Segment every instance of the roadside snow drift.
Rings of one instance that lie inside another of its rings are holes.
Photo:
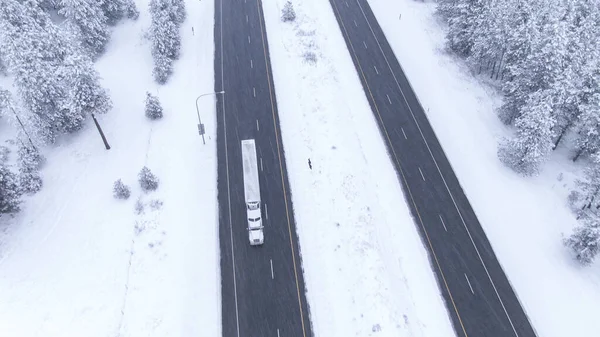
[[[0,245],[0,336],[61,336],[220,336],[220,308],[216,200],[216,171],[214,98],[208,97],[198,103],[207,129],[207,145],[203,146],[196,128],[197,120],[194,101],[199,94],[213,91],[213,1],[186,1],[188,16],[182,27],[182,57],[175,63],[174,74],[166,86],[157,86],[153,80],[150,47],[143,35],[150,22],[147,0],[137,0],[141,15],[137,22],[125,21],[115,28],[106,53],[96,64],[114,103],[112,111],[98,119],[113,149],[106,151],[92,121],[80,133],[44,150],[48,162],[43,169],[44,189],[24,203],[22,212],[13,219],[2,219],[1,226],[7,230]],[[150,122],[143,114],[146,90],[158,96],[164,109],[164,119]],[[159,189],[147,194],[142,192],[137,181],[137,174],[143,166],[148,166],[159,179]],[[113,182],[119,178],[133,190],[129,200],[115,200],[112,195]]]
[[[284,23],[279,19],[285,0],[263,1],[263,3],[284,145],[301,252],[311,318],[315,336],[450,336],[454,334],[425,251],[407,207],[398,180],[328,1],[316,0],[293,1],[297,17],[295,22]],[[307,165],[310,158],[312,169]]]

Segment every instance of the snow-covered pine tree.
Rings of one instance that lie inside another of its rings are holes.
[[[597,218],[585,218],[580,223],[580,225],[575,228],[571,236],[564,240],[565,245],[571,249],[578,261],[584,265],[588,265],[594,260],[600,249],[600,224]]]
[[[146,93],[145,109],[145,113],[146,117],[152,120],[161,119],[163,116],[163,109],[158,98],[159,97],[154,96],[149,92]]]
[[[123,183],[121,179],[119,179],[114,183],[113,188],[113,196],[118,199],[127,199],[129,198],[131,193],[129,187]]]
[[[456,0],[452,1],[455,8],[450,11],[441,10],[442,12],[451,15],[447,18],[448,28],[447,40],[449,48],[462,57],[466,57],[470,55],[474,40],[474,35],[479,22],[481,20],[485,5],[483,0]]]
[[[288,0],[285,4],[282,10],[282,14],[281,19],[284,22],[292,22],[296,19],[296,15],[293,6],[292,2]]]
[[[37,193],[43,187],[43,182],[39,173],[39,170],[45,161],[45,159],[38,151],[38,150],[21,142],[17,153],[18,157],[19,177],[19,185],[22,192],[30,194]]]
[[[516,120],[517,135],[512,139],[506,140],[500,144],[498,151],[498,156],[502,162],[516,171],[524,175],[532,175],[537,173],[541,164],[552,150],[552,128],[555,122],[551,110],[551,96],[544,92],[537,92],[532,94],[529,101],[523,108],[521,116]]]
[[[124,0],[125,4],[125,14],[127,18],[133,20],[137,20],[139,17],[140,12],[139,11],[134,1],[132,0]]]
[[[0,165],[0,217],[4,214],[16,213],[20,210],[19,206],[21,202],[21,192],[19,188],[15,174],[6,167],[4,165]]]
[[[53,142],[58,134],[76,131],[81,127],[83,119],[77,113],[73,113],[66,108],[67,98],[66,88],[57,74],[60,66],[67,55],[71,55],[78,52],[71,41],[51,21],[47,13],[43,12],[34,0],[23,0],[23,4],[13,0],[0,0],[0,49],[3,53],[9,71],[14,77],[14,83],[21,100],[27,110],[35,115],[27,119],[34,122],[36,133],[40,134],[47,141]]]
[[[581,105],[581,113],[578,117],[577,126],[576,153],[573,160],[577,160],[582,155],[587,155],[599,152],[600,150],[600,93],[595,93],[590,97],[589,101]]]
[[[125,5],[123,0],[101,0],[100,6],[106,18],[107,24],[113,26],[122,19],[125,15]]]
[[[157,177],[150,171],[150,169],[145,166],[144,166],[138,175],[138,180],[143,191],[146,192],[153,191],[157,189],[158,187],[159,181]]]
[[[181,41],[178,20],[181,20],[181,9],[183,5],[173,5],[173,0],[150,0],[150,10],[152,17],[152,21],[149,33],[154,61],[154,77],[159,84],[165,84],[172,72],[172,61],[178,59],[180,54]]]
[[[61,76],[65,84],[69,90],[68,95],[68,107],[71,112],[76,112],[84,118],[87,118],[92,113],[103,114],[109,111],[112,107],[112,102],[106,90],[100,86],[100,78],[90,59],[82,54],[74,54],[67,57],[61,69]]]
[[[170,0],[171,2],[170,6],[168,7],[171,7],[171,12],[174,17],[174,24],[175,22],[178,27],[186,20],[187,14],[184,0]]]
[[[101,7],[102,10],[107,19],[107,24],[113,26],[117,24],[121,20],[125,17],[135,20],[139,17],[139,12],[133,0],[102,0]]]
[[[153,75],[154,79],[160,84],[165,84],[168,80],[173,72],[173,60],[165,55],[160,53],[153,53],[154,62]]]
[[[103,53],[110,37],[110,34],[107,23],[107,19],[98,0],[61,0],[61,4],[62,8],[59,10],[59,14],[63,15],[69,20],[70,24],[75,25],[78,29],[83,47],[89,52],[91,57],[95,59]]]
[[[45,157],[39,153],[37,149],[20,141],[17,153],[18,157],[19,171],[21,173],[29,173],[36,172],[42,167],[45,162]]]
[[[600,215],[600,153],[596,153],[591,156],[591,163],[585,170],[584,178],[576,180],[577,190],[577,200],[572,201],[577,205],[577,208],[588,213]]]

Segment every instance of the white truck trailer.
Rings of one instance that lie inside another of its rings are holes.
[[[261,212],[261,205],[260,192],[257,159],[255,143],[254,139],[241,140],[242,152],[244,187],[247,216],[249,239],[251,245],[263,245],[264,239]]]

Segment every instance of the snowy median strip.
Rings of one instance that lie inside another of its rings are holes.
[[[384,336],[450,336],[454,334],[425,250],[407,206],[396,174],[330,5],[327,1],[307,0],[295,3],[296,17],[285,22],[280,21],[285,0],[262,2],[264,11],[288,173],[312,323],[315,335],[342,336],[364,336],[379,332]]]

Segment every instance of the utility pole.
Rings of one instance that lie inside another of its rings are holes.
[[[11,112],[12,111],[21,127],[22,127],[23,132],[24,132],[33,148],[38,152],[38,150],[37,148],[32,141],[32,140],[30,136],[27,132],[23,124],[18,115],[10,105]]]
[[[98,130],[105,146],[106,150],[110,150],[110,145],[109,145],[105,136],[94,114],[95,113],[91,113],[91,115]]]
[[[204,135],[205,133],[205,129],[204,125],[201,121],[200,115],[199,113],[198,102],[199,98],[200,98],[204,96],[211,95],[224,94],[225,92],[226,91],[222,91],[218,92],[215,92],[203,94],[199,95],[196,99],[196,107],[199,124],[198,122],[198,131],[201,136],[202,136],[203,143],[205,146],[205,139]]]

